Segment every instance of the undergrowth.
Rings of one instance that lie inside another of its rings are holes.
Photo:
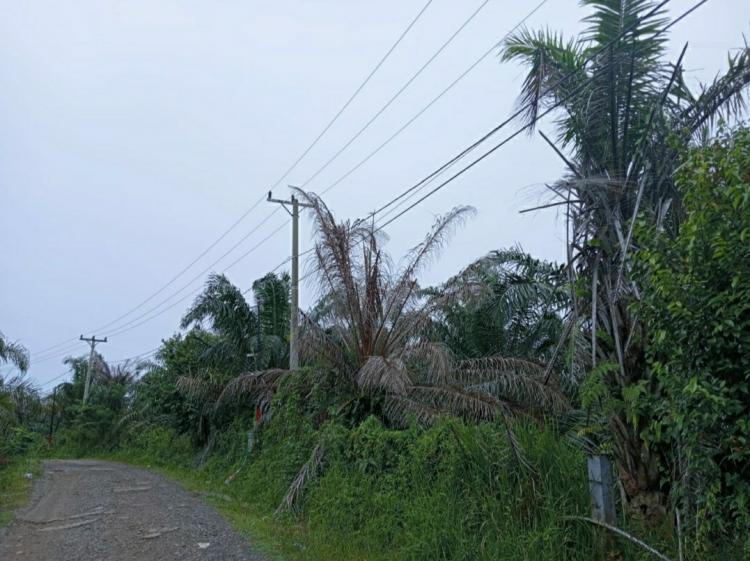
[[[513,427],[523,458],[518,457],[505,426],[499,423],[472,424],[448,417],[429,428],[393,429],[371,415],[357,422],[330,415],[321,416],[311,397],[293,386],[276,397],[273,419],[256,430],[252,452],[246,451],[247,435],[253,421],[238,418],[216,435],[213,451],[200,466],[195,459],[200,456],[188,437],[158,426],[135,432],[123,439],[119,449],[107,457],[158,469],[204,494],[269,556],[292,560],[382,561],[489,560],[578,561],[609,558],[629,561],[649,558],[648,554],[626,543],[604,538],[592,527],[566,518],[573,515],[588,516],[589,504],[584,455],[566,442],[552,428],[524,422]],[[317,444],[325,451],[317,476],[309,480],[293,510],[275,514],[289,486]],[[672,551],[670,539],[643,527],[632,529],[661,550]]]

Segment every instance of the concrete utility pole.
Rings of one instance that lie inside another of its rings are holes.
[[[86,378],[84,390],[83,403],[84,405],[86,403],[89,395],[93,366],[95,347],[97,343],[107,343],[107,336],[103,339],[97,339],[95,335],[89,338],[85,338],[81,334],[79,340],[88,342],[91,348],[90,353]]]
[[[272,192],[269,191],[267,200],[270,202],[281,204],[292,218],[291,294],[290,339],[289,367],[291,371],[299,367],[298,341],[299,323],[298,301],[299,291],[299,208],[310,208],[312,205],[301,203],[293,194],[290,201],[275,199],[272,198]],[[290,211],[287,205],[292,206]]]

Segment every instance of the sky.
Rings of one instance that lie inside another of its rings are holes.
[[[330,187],[424,107],[524,17],[537,1],[491,0],[364,133],[316,176],[316,172],[352,138],[482,4],[482,0],[434,0],[375,75],[321,140],[287,176],[281,176],[320,133],[425,4],[425,0],[128,0],[26,1],[0,0],[0,236],[5,245],[0,282],[0,331],[31,350],[30,376],[46,391],[65,379],[64,357],[87,353],[78,335],[109,337],[98,349],[111,362],[149,352],[178,330],[179,320],[210,271],[223,272],[242,290],[285,260],[290,252],[289,216],[261,198],[281,178],[273,195],[287,198],[290,183],[321,194],[339,219],[362,217],[424,177],[513,112],[524,69],[489,55],[387,146],[342,181]],[[565,222],[557,209],[520,214],[521,210],[547,201],[544,186],[564,173],[561,162],[537,136],[522,135],[387,227],[387,248],[396,260],[421,240],[437,217],[460,204],[478,209],[420,280],[425,285],[440,283],[489,250],[518,245],[540,259],[563,260]],[[745,0],[712,0],[674,28],[668,47],[673,60],[687,40],[686,66],[691,83],[709,80],[726,65],[726,50],[740,46],[750,27],[750,4]],[[549,0],[526,23],[531,28],[549,27],[570,36],[579,31],[585,11],[575,0]],[[256,208],[193,265],[186,268],[254,204]],[[312,246],[310,218],[301,218],[301,250]],[[310,279],[301,288],[301,306],[310,305],[316,290]],[[695,2],[672,0],[667,9],[674,17]]]

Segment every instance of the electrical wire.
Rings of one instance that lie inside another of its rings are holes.
[[[434,0],[428,0],[374,67],[323,129],[292,164],[271,186],[271,190],[277,187],[297,166],[318,143],[325,135],[357,97],[412,29]],[[123,314],[111,321],[90,331],[100,331],[112,326],[141,308],[173,284],[233,231],[265,198],[265,193],[252,205],[241,216],[198,256],[166,283],[144,300]],[[60,349],[77,339],[72,338],[38,351],[39,355],[43,356],[50,351],[56,350],[55,356],[59,356]]]
[[[543,112],[535,116],[534,120],[519,128],[466,166],[393,217],[384,223],[378,225],[375,231],[379,231],[395,221],[428,198],[452,182],[505,145],[569,99],[573,95],[581,93],[587,84],[583,84],[564,99],[559,100]],[[436,174],[446,169],[507,124],[509,120],[508,118],[477,141],[471,145],[414,186],[411,187],[372,213],[371,217],[392,205],[406,195],[436,176]],[[655,13],[667,4],[670,0],[663,0],[660,4],[625,29],[614,39],[610,43],[618,40],[644,19]],[[701,0],[657,33],[656,36],[663,33],[706,3],[709,0]],[[285,264],[291,259],[287,258],[274,268],[274,272]],[[591,59],[604,49],[608,48],[609,43],[591,55]],[[523,106],[511,118],[517,117],[524,110]],[[559,81],[549,88],[556,87],[561,82]],[[304,254],[311,252],[313,250],[307,250]],[[308,273],[302,280],[312,273]],[[561,80],[568,78],[564,76]]]
[[[316,171],[303,182],[299,187],[305,187],[311,182],[331,164],[377,120],[400,96],[438,57],[468,25],[484,8],[488,4],[490,0],[484,0],[479,6],[427,60],[387,102],[328,160]]]
[[[320,195],[325,194],[345,180],[360,168],[389,144],[451,90],[490,55],[494,51],[499,48],[506,38],[520,27],[550,0],[542,0],[529,12],[510,30],[505,34],[501,40],[494,42],[490,48],[489,48],[461,73],[446,87],[396,131],[382,143],[369,153],[354,166],[323,190]]]

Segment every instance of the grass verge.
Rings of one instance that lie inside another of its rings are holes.
[[[0,468],[0,527],[6,526],[13,519],[13,511],[26,503],[32,488],[33,478],[41,475],[41,464],[38,458],[19,458]],[[32,474],[31,480],[26,474]]]

